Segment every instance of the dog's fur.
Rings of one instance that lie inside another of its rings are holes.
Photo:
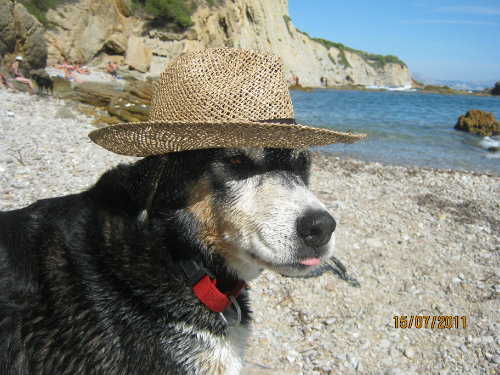
[[[31,77],[36,83],[41,94],[42,92],[43,94],[44,88],[46,91],[48,95],[50,89],[51,95],[53,95],[53,81],[47,76],[43,76],[39,74],[35,73],[31,75]]]
[[[222,291],[238,279],[249,281],[266,268],[288,275],[303,275],[318,267],[300,264],[299,260],[316,258],[327,259],[332,255],[334,222],[317,199],[307,188],[310,158],[307,151],[275,149],[215,149],[181,152],[148,157],[130,165],[121,165],[105,173],[91,189],[79,194],[39,201],[26,208],[0,213],[0,366],[1,374],[238,374],[242,365],[241,357],[249,330],[250,316],[247,293],[244,289],[237,299],[242,315],[240,326],[232,327],[198,300],[179,268],[180,260],[193,259],[214,274]],[[311,222],[326,220],[329,226],[322,238],[311,245],[311,237],[297,229],[305,216]],[[235,309],[231,307],[224,313],[229,321],[234,321]]]

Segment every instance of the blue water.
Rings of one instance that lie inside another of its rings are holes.
[[[376,161],[390,165],[402,165],[465,170],[489,173],[500,175],[500,154],[490,152],[480,145],[483,137],[453,129],[459,116],[472,109],[477,109],[492,113],[500,121],[500,97],[485,97],[429,94],[414,92],[378,92],[327,90],[320,89],[312,93],[296,91],[291,92],[297,123],[344,131],[350,130],[356,133],[366,133],[368,137],[349,146],[339,144],[319,148],[341,157],[345,156],[366,161]]]

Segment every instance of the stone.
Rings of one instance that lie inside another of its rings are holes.
[[[125,64],[129,66],[130,69],[133,69],[144,73],[148,71],[151,63],[152,57],[152,53],[150,49],[144,44],[140,38],[135,36],[131,36],[128,41],[126,55],[125,60]]]
[[[500,94],[500,81],[498,82],[496,82],[494,87],[491,89],[490,94],[495,96],[499,96]]]
[[[390,368],[386,370],[385,375],[405,375],[405,372],[398,368]]]
[[[465,115],[461,115],[458,120],[457,124],[455,125],[455,129],[468,132],[474,134],[478,134],[484,136],[489,136],[496,135],[500,134],[500,124],[492,113],[487,113],[481,110],[469,110]]]
[[[50,64],[64,61],[82,63],[88,65],[102,53],[106,51],[105,43],[111,38],[114,42],[120,38],[112,35],[116,33],[123,33],[127,39],[129,32],[129,25],[131,17],[126,17],[129,0],[114,0],[108,1],[86,0],[75,2],[59,2],[56,9],[49,9],[45,15],[52,26],[46,30],[46,37],[48,44],[48,57]]]
[[[73,91],[67,93],[62,97],[65,98],[75,100],[80,102],[99,107],[107,107],[110,103],[113,97],[119,96],[122,92],[104,83],[88,82],[83,82],[75,86]]]
[[[289,78],[294,74],[300,78],[300,83],[305,87],[321,87],[321,76],[328,82],[328,86],[351,85],[372,85],[398,87],[411,85],[411,74],[406,66],[395,63],[389,63],[382,67],[364,59],[358,54],[347,49],[341,50],[334,46],[326,47],[298,31],[289,17],[287,1],[246,0],[242,1],[226,1],[223,6],[207,6],[205,1],[201,2],[191,17],[195,25],[177,32],[152,28],[150,22],[146,17],[132,16],[131,0],[82,0],[61,2],[56,9],[50,9],[47,13],[47,18],[51,24],[51,28],[46,30],[48,45],[49,61],[55,62],[67,59],[78,59],[92,65],[109,47],[113,50],[120,49],[115,33],[122,34],[127,38],[140,39],[138,35],[149,35],[141,39],[143,44],[152,52],[149,71],[154,76],[159,75],[170,61],[186,52],[216,46],[229,46],[262,50],[277,53],[282,56],[285,68],[285,77]],[[139,71],[147,71],[147,63],[140,67],[130,66]],[[342,54],[350,66],[340,63]]]
[[[61,107],[56,111],[55,116],[57,118],[62,118],[71,119],[75,119],[76,117],[76,116],[69,108],[65,107]]]
[[[369,238],[366,240],[366,244],[370,247],[378,248],[383,246],[383,245],[382,241],[376,238]]]
[[[105,48],[108,53],[113,54],[122,55],[126,52],[127,48],[127,38],[125,34],[121,33],[113,33],[112,35],[108,37],[104,43],[103,47]]]
[[[16,26],[16,36],[17,42],[15,54],[23,55],[24,59],[23,64],[27,70],[43,68],[46,66],[47,54],[47,49],[44,36],[44,30],[42,25],[35,17],[31,15],[21,3],[17,2],[13,10],[13,14]]]
[[[51,79],[53,83],[55,93],[56,92],[66,92],[71,91],[71,82],[59,76],[52,76]]]
[[[138,98],[133,96],[128,93],[123,94],[118,96],[113,97],[107,108],[110,115],[114,116],[126,122],[132,122],[147,121],[149,116],[149,109],[146,103],[145,103]]]
[[[12,52],[15,50],[16,40],[16,32],[15,25],[12,13],[13,11],[13,2],[8,0],[0,0],[0,56],[4,56],[7,52]]]
[[[153,84],[148,82],[142,81],[133,81],[128,83],[125,89],[125,90],[129,92],[133,95],[138,97],[148,102],[150,102],[152,97],[153,85]]]
[[[116,7],[121,15],[127,17],[131,16],[131,5],[129,0],[114,0]]]
[[[409,347],[405,349],[404,354],[407,358],[412,359],[415,357],[415,351],[410,347]]]
[[[287,353],[286,358],[290,363],[294,363],[297,359],[299,357],[299,353],[293,350],[292,350]]]
[[[33,69],[45,68],[47,56],[47,49],[44,37],[44,30],[42,24],[33,16],[32,16],[20,2],[13,3],[12,1],[6,0],[0,0],[0,57],[6,56],[4,63],[4,69],[9,71],[11,65],[14,61],[16,55],[22,55],[24,59],[20,67],[21,71],[27,76],[29,71]]]

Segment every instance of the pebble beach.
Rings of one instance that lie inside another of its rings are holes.
[[[329,264],[313,278],[289,278],[267,271],[249,284],[254,315],[253,333],[248,342],[246,374],[320,375],[349,374],[419,375],[430,374],[500,374],[500,177],[471,172],[392,166],[333,157],[325,153],[315,152],[310,188],[326,205],[337,222],[337,243],[335,257],[346,267],[347,277],[341,278],[337,265]],[[104,171],[122,162],[130,162],[137,159],[113,154],[92,143],[86,135],[94,128],[93,119],[77,111],[76,103],[0,88],[0,211],[21,208],[39,199],[81,192],[92,185]]]

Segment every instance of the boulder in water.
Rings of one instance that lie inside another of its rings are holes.
[[[500,96],[500,81],[496,82],[495,86],[490,90],[490,94],[496,96]]]
[[[458,120],[457,124],[455,125],[455,129],[468,132],[474,134],[478,134],[484,136],[489,136],[496,135],[500,134],[500,125],[493,114],[494,113],[489,113],[479,110],[469,110],[465,115],[461,115]]]

